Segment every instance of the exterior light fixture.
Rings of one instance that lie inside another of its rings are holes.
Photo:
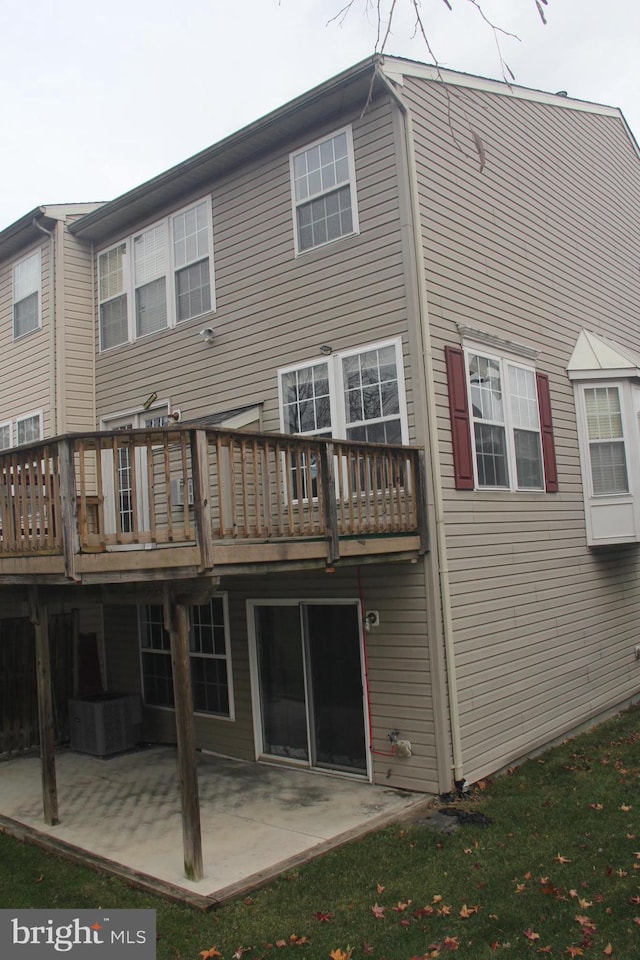
[[[331,346],[329,345],[321,345],[320,348],[320,353],[323,355],[327,356],[331,355],[333,351]]]

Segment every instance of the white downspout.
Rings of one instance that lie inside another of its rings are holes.
[[[378,76],[402,113],[404,123],[405,145],[408,168],[413,242],[418,284],[418,302],[422,355],[427,404],[427,418],[432,478],[441,603],[442,607],[443,627],[454,774],[455,781],[463,780],[463,767],[453,631],[443,495],[441,479],[435,390],[432,372],[432,357],[422,240],[419,225],[421,221],[419,201],[419,192],[413,142],[413,129],[410,111],[397,90],[384,74],[379,66],[375,66]]]
[[[50,378],[50,435],[54,436],[58,433],[57,412],[57,401],[56,340],[55,294],[56,268],[54,230],[49,231],[34,217],[31,223],[49,238],[50,263],[49,270],[50,330],[49,328],[50,344],[49,360]]]

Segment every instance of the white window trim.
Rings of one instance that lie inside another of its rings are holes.
[[[19,341],[37,332],[42,329],[42,251],[40,246],[14,263],[12,269],[12,335],[14,341]],[[37,326],[33,329],[21,334],[16,335],[15,320],[15,304],[22,301],[16,301],[15,279],[16,273],[16,269],[23,263],[35,256],[38,256],[38,267],[39,283],[36,291],[38,295],[38,319]]]
[[[192,657],[219,659],[225,659],[227,670],[227,678],[229,709],[228,715],[205,712],[194,710],[194,715],[210,720],[228,722],[235,722],[235,706],[230,629],[228,602],[228,594],[224,592],[215,592],[210,599],[221,599],[223,604],[225,640],[225,656],[193,653],[189,652],[189,664]],[[145,697],[143,663],[142,656],[143,652],[152,653],[171,657],[170,650],[164,651],[142,646],[142,610],[145,605],[137,606],[138,632],[138,649],[142,702],[147,709],[160,710],[171,713],[175,713],[175,707],[147,703]],[[189,619],[191,630],[191,615]]]
[[[474,490],[485,492],[512,492],[530,494],[544,494],[546,490],[546,481],[544,457],[542,443],[542,429],[537,391],[536,368],[533,362],[525,360],[514,351],[497,352],[486,345],[495,339],[487,337],[483,342],[472,342],[465,340],[463,348],[465,364],[465,377],[469,414],[469,432],[471,441],[474,476]],[[497,486],[483,485],[479,483],[475,430],[475,422],[485,422],[474,416],[469,370],[469,359],[472,354],[494,361],[499,364],[503,398],[504,425],[506,441],[507,463],[509,478],[509,486]],[[515,428],[512,421],[508,372],[508,366],[517,367],[533,373],[536,387],[536,402],[538,417],[538,435],[540,439],[540,457],[542,480],[540,487],[519,487],[517,481],[517,470],[514,432]]]
[[[309,143],[303,145],[290,153],[290,183],[292,206],[294,243],[295,257],[304,256],[339,241],[359,234],[359,220],[357,198],[356,178],[352,126],[348,125],[330,132]],[[347,156],[349,168],[349,184],[351,195],[352,230],[348,233],[334,239],[328,240],[304,250],[299,249],[298,225],[297,220],[297,207],[309,202],[313,199],[323,196],[332,191],[325,191],[302,201],[297,201],[295,194],[294,160],[297,156],[314,147],[341,134],[345,132],[347,141]]]
[[[157,336],[167,330],[198,320],[216,312],[213,229],[212,224],[212,196],[208,195],[193,200],[179,208],[171,211],[168,215],[141,228],[96,252],[96,276],[98,311],[97,316],[100,351],[101,353],[116,349],[137,341]],[[209,272],[211,299],[211,309],[182,321],[177,321],[176,304],[176,273],[184,267],[176,267],[174,255],[172,218],[201,204],[205,204],[207,219],[209,246]],[[167,325],[160,330],[150,332],[137,336],[136,331],[135,298],[136,287],[135,278],[134,240],[146,232],[166,224],[167,248]],[[105,347],[102,342],[102,331],[100,313],[101,304],[99,266],[100,257],[123,245],[125,246],[123,269],[124,275],[124,285],[122,293],[126,295],[128,339],[120,343]]]
[[[278,395],[280,422],[280,432],[292,436],[313,436],[318,434],[313,432],[290,434],[286,427],[284,412],[283,376],[291,372],[324,364],[328,365],[331,419],[331,435],[333,439],[346,439],[348,427],[344,401],[344,382],[342,370],[342,360],[347,357],[387,347],[394,347],[396,358],[399,410],[399,417],[401,426],[402,444],[408,444],[408,423],[404,363],[401,338],[397,337],[342,350],[308,361],[302,361],[278,369]]]
[[[31,443],[37,443],[43,439],[43,427],[44,425],[43,410],[39,409],[17,417],[15,419],[15,446],[27,446]],[[39,420],[39,436],[37,440],[29,441],[19,445],[18,438],[18,425],[23,422],[31,419],[37,417]]]

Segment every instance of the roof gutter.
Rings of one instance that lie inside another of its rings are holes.
[[[358,80],[370,75],[381,59],[379,55],[374,55],[253,122],[175,166],[118,197],[69,225],[69,232],[80,238],[96,240],[109,231],[109,224],[139,203],[174,187],[176,192],[184,191],[201,169],[208,178],[212,174],[206,169],[218,161],[221,171],[235,164],[235,152],[254,141],[254,148],[261,149],[259,138],[261,134],[269,134],[277,138],[279,127],[294,118],[299,119],[301,111],[312,107],[345,90]]]
[[[424,561],[435,565],[438,579],[442,613],[443,640],[445,652],[448,700],[454,779],[459,782],[464,779],[455,660],[454,634],[452,619],[444,505],[440,466],[435,390],[432,372],[433,368],[422,239],[419,227],[421,221],[412,119],[409,109],[397,90],[384,73],[383,64],[377,64],[376,73],[402,114],[404,130],[406,159],[408,167],[411,214],[411,233],[417,280],[418,311],[423,380],[426,392],[427,424],[435,517],[436,555],[429,554]]]

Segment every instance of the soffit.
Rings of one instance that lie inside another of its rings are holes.
[[[71,233],[84,239],[97,241],[126,230],[136,224],[157,215],[158,211],[211,185],[225,173],[253,160],[328,120],[345,112],[364,108],[371,93],[376,95],[381,84],[372,81],[375,67],[380,57],[368,59],[192,157],[108,203],[70,226]]]
[[[8,227],[0,233],[0,260],[8,260],[22,251],[26,251],[28,247],[42,242],[46,235],[33,223],[36,221],[49,232],[56,224],[56,218],[45,215],[45,207],[36,207],[13,224]]]
[[[64,221],[70,215],[80,215],[89,213],[101,205],[93,202],[71,204],[42,205],[35,208],[15,222],[0,232],[0,260],[8,260],[22,252],[27,252],[28,248],[42,242],[46,238],[46,234],[36,224],[40,225],[46,231],[50,232],[58,221]]]

